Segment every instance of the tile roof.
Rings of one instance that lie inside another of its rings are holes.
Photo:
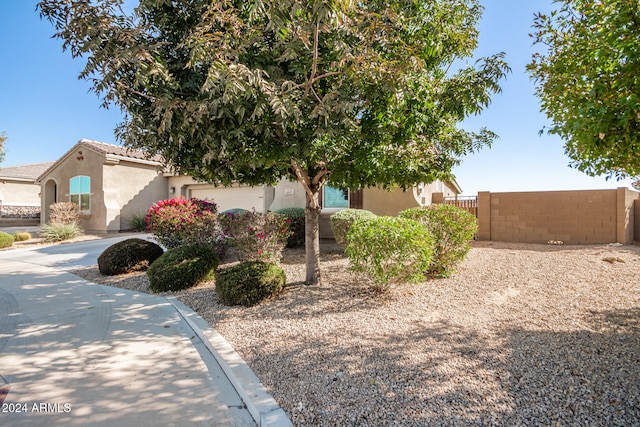
[[[54,162],[43,162],[41,163],[29,164],[6,167],[0,168],[0,179],[4,179],[9,180],[13,179],[18,180],[27,180],[34,181],[46,170],[54,164]]]
[[[144,151],[115,145],[92,140],[82,139],[77,145],[84,146],[104,155],[108,154],[126,157],[134,159],[155,161],[161,163],[164,161],[160,155],[151,156],[146,152]],[[72,150],[76,148],[75,146]]]
[[[49,167],[42,171],[37,178],[39,180],[54,168],[68,156],[79,148],[84,147],[105,156],[117,156],[131,159],[133,161],[147,161],[156,162],[162,165],[164,164],[164,159],[159,155],[150,155],[144,151],[115,145],[86,139],[82,139],[55,162],[51,163]]]

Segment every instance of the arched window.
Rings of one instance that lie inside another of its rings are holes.
[[[75,176],[70,179],[70,201],[77,204],[80,210],[84,212],[90,211],[90,195],[91,197],[90,188],[90,176]]]

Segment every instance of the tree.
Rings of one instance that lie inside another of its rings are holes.
[[[537,44],[547,47],[545,53],[535,53],[528,69],[537,84],[536,93],[541,101],[541,108],[552,121],[549,132],[565,139],[565,152],[572,160],[572,166],[592,176],[605,174],[619,179],[640,174],[640,73],[640,5],[637,0],[556,0],[560,7],[549,14],[536,13],[534,21],[535,32],[532,36]]]
[[[0,163],[2,163],[4,161],[5,155],[6,154],[4,145],[7,139],[6,133],[4,132],[3,131],[0,135]]]
[[[320,283],[318,221],[320,210],[318,194],[329,178],[334,186],[357,188],[375,185],[408,187],[417,183],[449,178],[459,157],[491,142],[496,136],[485,128],[475,133],[459,129],[457,123],[486,106],[508,68],[499,53],[453,72],[450,68],[455,61],[469,58],[476,46],[481,9],[476,0],[421,1],[283,0],[227,0],[215,1],[142,0],[132,15],[124,12],[121,0],[44,0],[38,6],[42,16],[53,22],[65,48],[75,57],[86,56],[86,66],[80,77],[93,80],[93,90],[103,95],[105,105],[115,103],[127,113],[127,119],[116,132],[125,145],[164,155],[178,169],[199,179],[228,186],[233,181],[251,184],[273,183],[283,176],[299,181],[306,191],[306,283]]]

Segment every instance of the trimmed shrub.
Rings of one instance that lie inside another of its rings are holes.
[[[302,208],[284,208],[275,211],[275,213],[285,216],[290,222],[290,231],[291,233],[287,240],[287,247],[291,248],[295,247],[304,246],[305,242],[305,210]]]
[[[13,234],[14,239],[16,242],[21,241],[27,241],[31,239],[32,237],[30,233],[26,232],[17,232]]]
[[[229,238],[228,243],[233,248],[236,255],[240,261],[259,260],[276,262],[280,260],[289,234],[289,220],[284,216],[272,212],[262,213],[254,211],[238,214],[229,213],[220,217],[224,232]]]
[[[0,231],[0,248],[5,248],[9,247],[13,245],[15,239],[14,238],[11,234],[4,232]]]
[[[252,306],[282,291],[286,283],[286,276],[283,270],[275,264],[261,261],[249,261],[218,271],[216,275],[216,291],[220,302],[229,305],[235,305]]]
[[[429,231],[418,222],[402,218],[390,217],[376,217],[356,221],[351,227],[347,236],[348,243],[345,252],[349,258],[354,271],[366,273],[373,281],[373,287],[383,291],[393,282],[409,281],[418,283],[426,279],[426,273],[430,264],[433,251],[433,237]]]
[[[424,225],[433,234],[435,241],[434,254],[429,271],[441,277],[447,277],[454,273],[456,265],[463,260],[470,249],[469,243],[473,238],[478,229],[476,217],[465,210],[449,205],[436,204],[421,208],[413,208],[400,212],[401,217],[417,221]]]
[[[145,219],[148,231],[156,236],[158,241],[168,249],[176,248],[180,246],[201,243],[210,245],[218,255],[222,255],[226,247],[226,238],[221,227],[216,214],[216,204],[202,200],[196,199],[175,198],[173,199],[160,201],[149,208]]]
[[[97,260],[100,273],[107,276],[123,274],[139,271],[145,271],[158,258],[164,253],[163,249],[157,244],[142,239],[132,238],[117,243],[109,247],[101,253]]]
[[[45,224],[40,227],[39,236],[46,242],[56,242],[70,239],[84,235],[82,230],[77,222],[65,223],[53,222],[49,224]]]
[[[344,209],[333,214],[330,218],[330,223],[336,242],[344,247],[347,243],[346,237],[353,223],[359,219],[376,218],[375,214],[367,210],[359,209]]]
[[[251,211],[241,208],[233,208],[224,211],[219,214],[221,215],[225,215],[232,214],[237,215],[246,213]]]
[[[199,243],[178,247],[170,250],[166,252],[153,262],[146,272],[150,283],[150,289],[154,292],[177,291],[191,287],[203,281],[213,278],[215,270],[218,266],[219,260],[218,256],[210,246],[206,244]]]
[[[51,204],[49,208],[50,216],[50,224],[69,224],[78,223],[80,217],[80,213],[79,208],[77,204],[72,202],[56,202],[58,203]]]

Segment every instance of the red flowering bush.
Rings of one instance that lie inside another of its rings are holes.
[[[233,248],[238,259],[242,261],[252,261],[256,260],[267,261],[279,261],[289,236],[290,221],[285,216],[271,212],[265,214],[254,211],[239,213],[227,213],[220,216],[220,221],[227,236],[229,245]]]
[[[223,253],[226,245],[226,238],[217,216],[217,207],[215,203],[197,199],[174,198],[160,201],[150,207],[145,218],[148,232],[154,234],[159,243],[169,249],[189,244],[205,243],[211,246],[219,255]]]

